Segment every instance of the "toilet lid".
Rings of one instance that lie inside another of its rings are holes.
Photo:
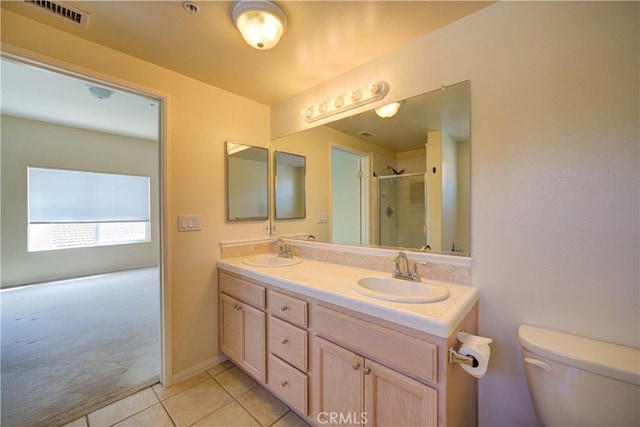
[[[630,383],[640,385],[640,350],[637,349],[561,332],[528,325],[521,325],[518,332],[520,344],[531,353],[565,364]]]

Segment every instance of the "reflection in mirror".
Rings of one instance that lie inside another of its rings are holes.
[[[425,221],[426,217],[425,188],[425,173],[420,173],[405,174],[384,176],[378,177],[378,193],[380,246],[395,247],[420,248],[427,244]]]
[[[284,152],[276,151],[274,156],[275,158],[275,166],[274,170],[275,176],[275,219],[298,219],[305,218],[305,187],[306,165],[306,157]]]
[[[268,149],[250,146],[227,140],[226,150],[227,180],[227,217],[228,221],[252,220],[263,220],[268,218]]]
[[[332,222],[342,220],[331,216],[331,180],[332,172],[331,147],[340,147],[346,150],[368,155],[369,172],[363,177],[368,185],[363,185],[362,203],[369,240],[365,244],[416,250],[428,247],[434,252],[468,256],[470,245],[470,100],[470,82],[465,81],[414,97],[402,101],[396,114],[388,118],[381,118],[372,110],[274,140],[271,145],[274,150],[281,150],[307,157],[307,192],[314,195],[307,202],[308,218],[303,222],[280,224],[277,229],[280,236],[312,234],[320,241],[333,242]],[[406,207],[387,204],[391,191],[383,187],[384,183],[405,182],[405,177],[418,176],[417,181],[407,185],[405,196],[395,195],[398,201],[406,199]],[[387,217],[387,207],[391,207],[394,213]]]

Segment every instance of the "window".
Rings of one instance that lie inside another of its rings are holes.
[[[28,171],[28,251],[37,251],[106,245],[146,242],[150,241],[150,177],[35,167],[29,166]]]

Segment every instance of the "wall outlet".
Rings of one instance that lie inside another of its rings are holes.
[[[276,226],[275,222],[272,222],[271,225],[271,234],[274,235],[276,234]]]
[[[179,215],[178,218],[178,232],[193,231],[201,231],[201,215]]]
[[[317,222],[318,224],[322,224],[327,223],[328,218],[326,213],[318,213],[317,216]]]
[[[270,221],[265,221],[263,224],[262,229],[263,227],[263,235],[270,235],[271,230],[271,226]]]

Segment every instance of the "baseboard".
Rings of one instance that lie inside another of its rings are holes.
[[[173,375],[172,380],[172,384],[176,384],[211,368],[227,360],[229,358],[225,355],[221,353],[217,355],[217,356],[200,363],[180,372]]]

